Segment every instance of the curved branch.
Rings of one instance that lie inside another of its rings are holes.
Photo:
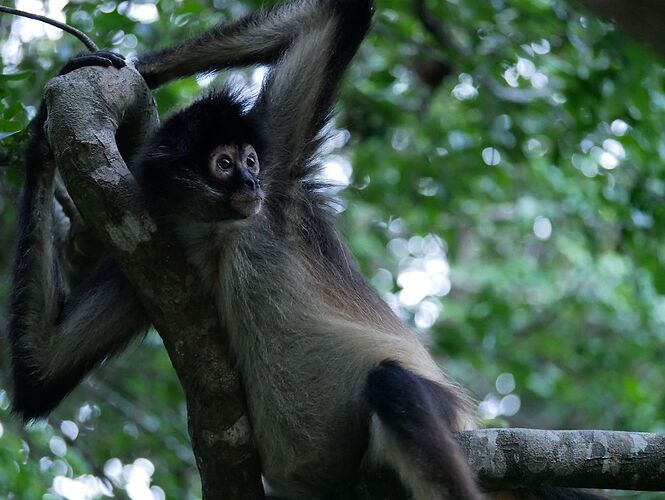
[[[136,289],[149,316],[163,340],[187,398],[189,431],[206,499],[263,499],[257,456],[253,446],[238,375],[231,362],[215,309],[170,233],[160,230],[140,203],[136,185],[116,144],[115,136],[126,138],[125,144],[130,148],[142,143],[158,122],[152,96],[143,79],[134,68],[113,69],[87,67],[53,79],[46,85],[45,100],[48,109],[47,132],[50,145],[69,192],[86,223],[96,227],[116,261]],[[123,150],[125,157],[132,152]]]
[[[35,14],[20,10],[4,6],[0,6],[0,12],[5,13],[40,21],[58,28],[66,32],[71,34],[77,38],[87,47],[89,51],[94,52],[98,50],[97,46],[86,34],[75,28],[66,24],[41,15]]]

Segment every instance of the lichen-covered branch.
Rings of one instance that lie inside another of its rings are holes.
[[[458,433],[458,439],[482,485],[489,490],[548,485],[565,487],[665,491],[665,434],[590,430],[577,430],[557,431],[526,429],[487,429]]]
[[[197,286],[198,281],[169,233],[160,230],[141,204],[134,180],[123,159],[142,143],[158,122],[151,94],[140,75],[130,66],[121,70],[89,67],[55,78],[47,85],[45,98],[48,109],[47,131],[50,144],[68,191],[86,223],[94,226],[129,279],[134,285],[151,320],[162,337],[187,398],[189,431],[202,480],[204,495],[206,499],[263,499],[257,456],[251,441],[251,431],[246,414],[237,373],[231,365],[216,314],[210,300]]]

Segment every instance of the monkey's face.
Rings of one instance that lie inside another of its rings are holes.
[[[226,217],[233,219],[240,219],[249,217],[258,213],[261,209],[264,196],[258,177],[260,168],[258,155],[253,146],[249,144],[229,144],[218,146],[212,150],[208,160],[208,171],[212,178],[214,187],[224,195],[229,209]]]

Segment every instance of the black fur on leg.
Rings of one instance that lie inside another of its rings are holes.
[[[459,398],[447,388],[425,379],[407,370],[394,361],[383,361],[380,365],[371,371],[368,376],[365,394],[370,405],[386,428],[396,439],[425,482],[431,483],[434,489],[440,489],[442,496],[446,491],[451,498],[474,499],[481,497],[465,459],[450,431],[461,404]]]

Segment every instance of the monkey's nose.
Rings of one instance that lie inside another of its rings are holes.
[[[245,186],[252,190],[252,191],[256,191],[257,187],[257,182],[253,179],[249,178],[245,178],[244,181]]]

